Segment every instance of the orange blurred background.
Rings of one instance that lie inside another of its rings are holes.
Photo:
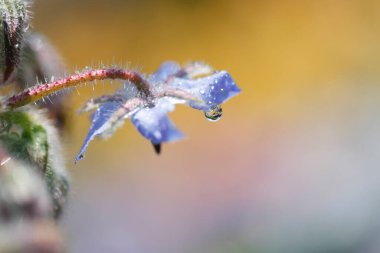
[[[72,176],[71,200],[63,221],[64,231],[69,251],[76,252],[196,253],[239,252],[380,252],[380,162],[378,153],[380,148],[380,2],[375,0],[255,1],[202,0],[162,1],[134,0],[37,0],[34,5],[33,29],[46,35],[62,54],[70,72],[89,66],[96,67],[101,63],[118,64],[150,73],[166,60],[175,60],[182,63],[192,60],[203,60],[215,68],[228,70],[243,91],[224,105],[224,117],[216,123],[209,123],[200,112],[181,106],[169,116],[188,137],[181,142],[164,145],[162,155],[156,156],[149,142],[142,138],[129,122],[107,141],[97,140],[91,143],[84,160],[74,166],[73,160],[89,128],[88,116],[75,116],[76,111],[86,100],[119,87],[115,82],[106,88],[86,86],[79,89],[80,96],[73,92],[70,101],[72,122],[70,135],[65,138],[67,160]]]

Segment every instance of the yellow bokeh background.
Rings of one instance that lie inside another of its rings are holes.
[[[64,139],[68,166],[72,175],[72,197],[63,222],[68,246],[74,252],[378,252],[380,195],[379,127],[380,119],[380,2],[373,0],[290,1],[166,0],[161,1],[135,0],[37,0],[34,5],[33,29],[47,36],[64,58],[70,73],[87,66],[95,67],[102,63],[109,65],[116,64],[150,74],[165,60],[174,60],[183,63],[193,60],[203,60],[215,68],[228,70],[243,92],[225,104],[223,118],[216,123],[209,123],[200,112],[181,106],[169,116],[187,136],[184,141],[164,145],[162,155],[156,156],[149,142],[142,138],[129,122],[107,141],[96,140],[91,143],[84,160],[74,165],[73,160],[88,130],[88,116],[76,116],[76,111],[86,100],[119,87],[116,81],[104,88],[98,84],[93,91],[91,84],[80,88],[66,101],[71,104],[70,132]]]

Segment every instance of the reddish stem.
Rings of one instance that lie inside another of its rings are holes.
[[[150,86],[144,78],[137,72],[120,69],[100,69],[96,70],[86,71],[79,74],[72,75],[68,77],[60,79],[50,83],[42,84],[29,88],[17,94],[12,96],[7,99],[5,105],[11,108],[16,108],[36,101],[55,92],[63,89],[69,87],[75,86],[81,83],[97,80],[112,79],[118,79],[127,80],[131,82],[136,87],[139,92],[147,98],[152,98],[152,93],[150,89]]]

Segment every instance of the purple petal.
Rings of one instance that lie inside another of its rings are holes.
[[[189,92],[193,95],[201,100],[203,102],[191,101],[188,102],[190,106],[196,109],[203,110],[207,110],[216,105],[222,104],[230,98],[236,95],[240,92],[240,88],[236,85],[234,81],[228,72],[224,71],[220,71],[213,74],[209,76],[192,80],[186,79],[177,78],[172,81],[171,85],[172,87],[182,89]]]
[[[149,140],[154,144],[158,144],[164,142],[176,141],[183,138],[183,134],[177,130],[175,126],[172,124],[167,115],[168,112],[174,110],[174,105],[166,100],[162,99],[152,108],[145,108],[139,111],[132,116],[131,120],[134,125],[143,136]]]
[[[93,115],[92,120],[92,124],[89,131],[79,152],[75,159],[75,162],[82,160],[84,156],[84,152],[85,152],[88,146],[90,141],[92,141],[94,137],[100,134],[106,130],[107,130],[107,124],[110,118],[112,117],[113,113],[119,109],[121,105],[120,102],[115,101],[111,101],[103,104],[97,109]]]
[[[181,70],[181,68],[179,64],[175,62],[171,61],[167,61],[167,62],[162,63],[156,72],[155,72],[149,76],[149,81],[153,83],[162,83],[166,81],[169,77],[174,76],[177,72]]]

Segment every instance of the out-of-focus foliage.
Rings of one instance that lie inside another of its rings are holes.
[[[41,111],[36,112],[36,108],[30,108],[23,111],[12,111],[0,113],[0,121],[1,125],[0,132],[0,140],[2,144],[6,149],[12,159],[20,160],[34,167],[44,178],[49,190],[53,204],[54,215],[58,218],[66,201],[68,190],[68,181],[61,155],[62,153],[56,131],[49,121],[45,117]]]
[[[1,20],[0,33],[1,33],[0,40],[0,85],[1,85],[7,82],[16,69],[20,61],[21,52],[23,45],[24,35],[29,25],[29,19],[27,11],[27,1],[21,0],[2,0],[0,3]]]
[[[47,186],[46,181],[39,170],[24,159],[20,159],[13,155],[7,153],[6,149],[7,143],[1,141],[0,158],[1,162],[0,171],[0,252],[4,253],[19,252],[45,252],[49,253],[62,252],[63,248],[62,242],[56,224],[52,221],[54,214],[53,196]]]
[[[56,128],[52,123],[52,119],[48,119],[46,111],[33,106],[19,110],[6,110],[3,104],[6,96],[11,92],[15,92],[29,84],[35,83],[38,77],[50,77],[60,69],[54,49],[46,45],[41,45],[43,38],[29,32],[29,6],[31,2],[27,0],[0,0],[0,66],[1,104],[0,119],[0,253],[16,253],[35,252],[54,253],[63,252],[63,246],[56,222],[61,215],[67,199],[69,184],[61,149],[61,143]],[[59,100],[55,99],[55,109],[50,108],[51,116],[55,120],[61,116],[56,112],[61,112]],[[3,87],[7,83],[11,87]]]
[[[17,87],[16,91],[20,91],[37,83],[49,81],[53,80],[58,77],[63,76],[65,67],[61,57],[53,46],[43,35],[31,31],[25,34],[24,44],[22,49],[20,62],[19,62],[14,81]],[[67,110],[70,105],[63,103],[67,99],[67,95],[61,93],[49,98],[49,103],[42,103],[40,107],[48,108],[48,115],[54,122],[55,126],[59,128],[62,131],[68,127],[66,123],[67,121]]]

